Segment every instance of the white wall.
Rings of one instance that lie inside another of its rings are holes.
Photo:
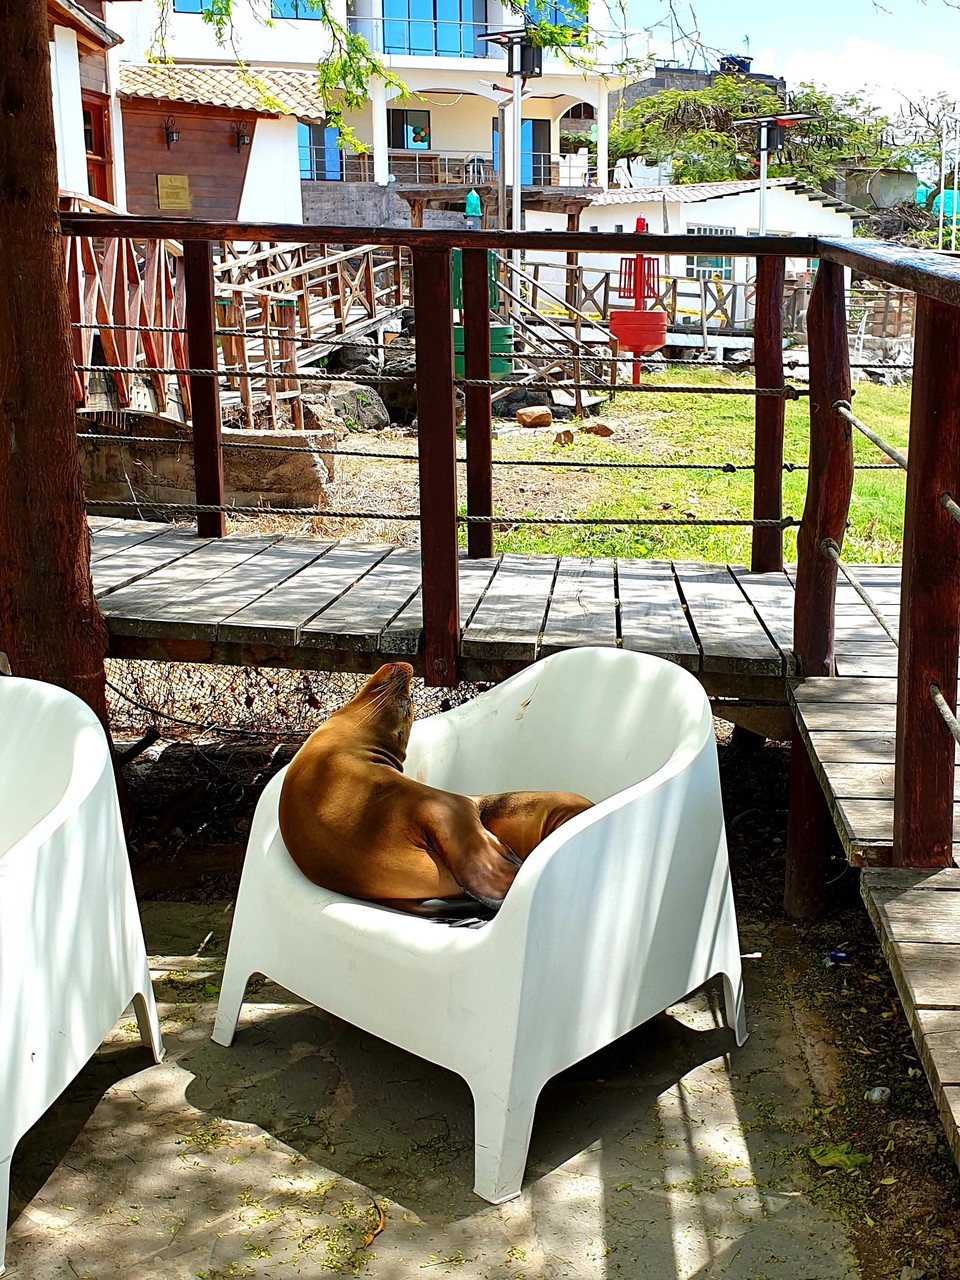
[[[258,118],[254,131],[246,174],[238,212],[238,220],[301,223],[303,219],[299,167],[297,121],[290,116],[277,119]]]
[[[223,47],[218,43],[214,28],[200,15],[173,12],[173,0],[169,0],[166,45],[168,55],[180,61],[234,61],[238,56],[248,62],[260,65],[275,64],[315,67],[329,49],[329,36],[322,20],[273,19],[273,26],[264,25],[263,16],[270,14],[270,0],[254,3],[241,0],[233,6],[234,18],[233,31]],[[156,0],[141,0],[136,4],[124,0],[106,5],[106,24],[125,38],[124,61],[144,62],[153,45],[157,29],[158,11]],[[345,24],[346,0],[332,0],[332,9]]]
[[[588,231],[595,226],[601,234],[615,232],[618,226],[625,232],[633,232],[638,214],[644,215],[651,234],[686,235],[689,227],[704,226],[731,229],[738,235],[756,234],[758,225],[758,193],[750,192],[693,203],[666,202],[668,226],[664,227],[663,218],[664,201],[653,199],[612,204],[594,204],[583,208],[580,219],[580,230]],[[771,186],[767,200],[767,222],[769,234],[852,236],[853,223],[849,215],[809,200],[800,194]],[[613,305],[619,302],[615,289],[622,253],[602,251],[579,255],[583,267],[611,271],[613,275]],[[527,211],[526,220],[528,230],[563,230],[565,225],[563,215]],[[661,274],[682,277],[686,275],[686,253],[661,258]],[[754,276],[754,260],[747,258],[734,258],[733,281],[744,282]],[[561,254],[544,251],[527,253],[529,261],[558,262]],[[798,273],[807,270],[807,259],[787,259],[787,270]],[[554,287],[564,278],[558,271],[545,273],[544,281]],[[691,298],[699,295],[699,285],[692,280],[688,291]]]
[[[50,46],[54,117],[58,168],[58,181],[61,189],[89,195],[86,161],[86,152],[83,127],[79,57],[75,32],[56,25]]]

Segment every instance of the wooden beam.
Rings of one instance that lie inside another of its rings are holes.
[[[769,257],[757,260],[754,342],[755,381],[758,387],[769,388],[784,386],[782,338],[782,317],[786,259]],[[755,519],[781,519],[783,512],[782,501],[783,451],[785,402],[782,398],[757,396],[755,403],[755,455],[753,515]],[[754,572],[771,572],[783,570],[783,530],[771,527],[753,528],[751,567]]]
[[[213,244],[209,241],[192,241],[184,245],[183,256],[186,309],[185,319],[190,367],[217,369],[213,275]],[[224,489],[218,376],[190,376],[196,499],[199,504],[224,505]],[[203,537],[223,537],[226,531],[225,513],[217,512],[198,512],[198,534]]]
[[[960,526],[940,504],[942,494],[960,501],[960,309],[921,296],[917,309],[905,515],[900,617],[897,716],[897,746],[894,781],[894,866],[937,867],[952,864],[955,742],[930,697],[930,685],[937,684],[952,710],[956,713],[960,632]]]
[[[457,531],[456,419],[454,390],[451,265],[449,250],[413,250],[413,290],[415,313],[417,317],[416,356],[421,549],[423,582],[424,680],[428,686],[455,687],[458,681],[459,601]]]
[[[467,379],[490,380],[490,343],[488,251],[483,249],[463,248],[462,313],[464,336],[464,372]],[[491,387],[469,387],[465,389],[467,476],[467,511],[470,516],[493,516]],[[486,558],[493,555],[493,523],[468,525],[468,555],[472,558]]]
[[[834,668],[834,608],[837,572],[836,564],[821,553],[821,542],[831,540],[842,547],[853,484],[852,428],[832,407],[837,400],[850,402],[851,390],[845,309],[843,268],[831,263],[821,263],[808,310],[808,327],[810,359],[810,450],[806,500],[798,540],[794,647],[803,676],[832,675]]]

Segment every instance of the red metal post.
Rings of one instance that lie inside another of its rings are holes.
[[[782,387],[784,383],[782,340],[782,315],[786,259],[782,257],[762,257],[757,259],[754,328],[754,359],[756,385],[762,388]],[[755,457],[753,514],[755,519],[780,519],[782,515],[782,486],[785,401],[781,398],[757,397],[755,403]],[[755,572],[771,572],[783,569],[783,531],[773,527],[753,527],[751,568]]]
[[[454,687],[458,682],[459,612],[457,525],[456,416],[454,391],[451,265],[449,249],[413,249],[413,293],[416,322],[416,359],[422,589],[424,636],[424,681],[430,687]]]
[[[490,312],[487,250],[463,248],[462,315],[464,334],[464,371],[466,379],[490,380]],[[491,387],[469,387],[465,388],[467,511],[469,515],[492,517],[493,506],[492,483],[492,448]],[[472,559],[493,556],[493,527],[490,522],[468,525],[468,554]]]
[[[828,676],[834,673],[834,613],[837,567],[820,552],[821,543],[829,538],[842,547],[853,482],[853,455],[850,425],[832,409],[837,400],[849,401],[851,391],[844,292],[844,272],[841,266],[821,259],[808,313],[810,365],[810,450],[806,500],[798,540],[798,561],[795,598],[794,647],[802,676]],[[824,905],[830,821],[825,798],[799,734],[795,732],[792,752],[784,908],[794,919],[818,916]]]
[[[185,317],[190,367],[213,369],[217,367],[213,273],[213,244],[209,241],[186,241],[183,247],[183,261],[186,304]],[[190,379],[196,497],[198,504],[224,505],[224,490],[218,377],[192,375]],[[198,535],[208,537],[223,537],[227,529],[223,511],[198,513]]]
[[[955,742],[929,695],[930,685],[936,683],[952,710],[956,712],[960,634],[960,527],[939,502],[943,493],[960,501],[960,308],[920,296],[917,305],[901,591],[896,740],[893,863],[898,866],[941,867],[952,863]]]

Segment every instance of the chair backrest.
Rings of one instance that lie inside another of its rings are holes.
[[[597,803],[653,775],[678,752],[696,753],[712,730],[710,707],[703,689],[692,675],[679,667],[652,656],[607,648],[591,647],[562,652],[537,663],[472,702],[414,724],[404,770],[407,775],[445,789],[471,794],[513,790],[575,790]]]
[[[62,688],[41,682],[13,677],[0,678],[0,857],[37,826],[57,808],[71,786],[87,790],[108,763],[108,749],[103,729],[93,712],[79,698]]]

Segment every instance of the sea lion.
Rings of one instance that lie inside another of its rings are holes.
[[[404,776],[402,770],[414,714],[410,688],[413,671],[407,662],[382,665],[353,699],[331,715],[300,748],[287,768],[279,803],[279,825],[285,845],[297,866],[312,882],[348,896],[414,908],[424,900],[460,898],[464,892],[496,911],[521,865],[521,856],[481,820],[481,812],[489,812],[492,827],[510,833],[526,852],[561,821],[573,800],[576,813],[590,803],[581,797],[560,796],[558,806],[551,806],[549,792],[474,798],[437,789]]]
[[[592,806],[592,802],[577,793],[555,792],[511,792],[476,797],[481,823],[523,860],[550,834],[564,823]]]

